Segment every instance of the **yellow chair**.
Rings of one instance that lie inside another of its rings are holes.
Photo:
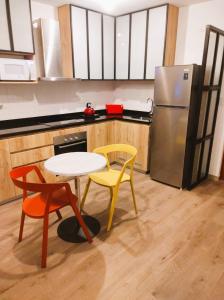
[[[137,209],[134,190],[133,183],[133,171],[134,163],[137,153],[137,149],[131,145],[123,144],[113,144],[94,149],[93,152],[104,155],[107,161],[107,171],[98,172],[90,174],[85,190],[81,204],[81,210],[82,210],[86,199],[87,193],[88,193],[91,181],[103,186],[108,187],[110,190],[111,199],[109,215],[109,219],[107,229],[108,232],[111,227],[116,202],[118,197],[118,193],[119,187],[121,183],[129,181],[131,186],[133,201],[136,214],[137,214]],[[132,156],[125,162],[120,171],[112,169],[108,158],[108,154],[112,152],[124,152]],[[130,174],[125,173],[126,167],[130,167]]]

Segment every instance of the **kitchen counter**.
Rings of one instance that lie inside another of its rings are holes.
[[[92,118],[84,118],[81,113],[68,114],[62,115],[48,116],[31,118],[16,120],[0,121],[0,139],[14,136],[18,135],[27,134],[35,132],[45,131],[55,129],[69,127],[74,126],[88,125],[94,123],[109,121],[114,120],[121,120],[130,122],[134,122],[151,125],[152,120],[146,112],[129,111],[125,111],[123,115],[107,115],[103,109],[102,111],[97,111],[100,117]]]

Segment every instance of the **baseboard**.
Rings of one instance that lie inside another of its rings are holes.
[[[220,180],[218,176],[210,175],[209,173],[208,177],[209,179],[215,181],[219,181]]]

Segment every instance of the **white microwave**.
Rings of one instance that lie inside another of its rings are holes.
[[[19,81],[32,81],[37,79],[36,67],[34,61],[32,60],[16,59],[4,58],[0,58],[0,80]]]

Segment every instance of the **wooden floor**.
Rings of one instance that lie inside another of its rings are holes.
[[[129,185],[125,183],[121,189],[114,220],[114,227],[110,233],[106,233],[107,209],[109,198],[109,191],[93,184],[86,202],[86,209],[88,213],[97,217],[102,226],[101,232],[94,240],[93,244],[72,244],[62,241],[57,235],[57,228],[58,224],[56,215],[51,216],[49,232],[48,267],[45,271],[39,267],[40,261],[42,222],[38,220],[26,219],[23,243],[18,244],[17,240],[20,217],[21,201],[14,202],[0,207],[0,218],[1,222],[0,233],[0,300],[20,299],[27,300],[67,299],[88,300],[100,299],[111,300],[140,299],[153,300],[157,299],[170,300],[224,300],[224,183],[208,181],[192,191],[182,191],[150,180],[148,176],[136,172],[135,177],[135,184],[139,214],[136,219],[133,209]],[[73,215],[69,207],[62,211],[64,218]],[[82,190],[87,179],[82,178]]]

